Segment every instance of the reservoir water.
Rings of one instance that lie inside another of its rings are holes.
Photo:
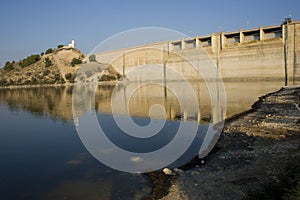
[[[0,199],[7,199],[112,199],[140,199],[151,192],[151,184],[144,174],[120,172],[102,164],[90,154],[82,143],[76,129],[76,117],[72,109],[72,100],[73,86],[55,86],[50,87],[41,87],[0,89],[0,123],[1,127],[0,136]],[[153,139],[144,144],[137,142],[136,146],[125,135],[119,137],[117,127],[112,118],[111,98],[115,85],[100,85],[96,87],[94,106],[98,119],[108,133],[110,139],[123,148],[134,151],[146,151],[158,149],[174,138],[174,132],[181,120],[197,120],[202,131],[212,120],[212,106],[210,102],[209,95],[204,83],[200,82],[193,82],[192,86],[198,99],[200,112],[195,113],[188,107],[181,109],[175,95],[154,84],[142,87],[133,94],[127,96],[126,89],[137,83],[130,83],[119,89],[119,93],[130,99],[128,108],[134,122],[145,127],[149,122],[149,110],[152,105],[159,104],[165,108],[165,115],[156,115],[156,119],[168,118],[164,128],[160,133],[162,137]],[[246,110],[262,95],[280,89],[284,82],[262,81],[250,82],[225,82],[226,98],[226,118]],[[196,142],[189,152],[185,153],[183,157],[171,165],[183,164],[193,157],[199,148]],[[185,88],[181,88],[180,82],[175,83],[180,95],[185,96]],[[117,112],[122,115],[122,109],[117,108]],[[189,96],[182,100],[189,102]]]

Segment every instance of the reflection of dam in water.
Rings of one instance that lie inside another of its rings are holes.
[[[212,114],[217,112],[217,107],[212,107],[210,97],[206,87],[205,82],[192,82],[192,92],[195,93],[195,101],[192,101],[190,93],[188,93],[186,87],[180,82],[167,82],[166,87],[158,83],[149,83],[143,84],[136,82],[125,83],[117,84],[113,89],[111,86],[110,91],[102,85],[97,86],[93,85],[77,86],[75,89],[79,95],[75,95],[78,99],[74,101],[76,109],[74,111],[77,116],[81,116],[84,112],[93,111],[94,107],[98,113],[113,113],[119,115],[128,115],[138,117],[150,117],[161,119],[191,121],[204,121],[208,122],[211,120]],[[176,88],[176,94],[172,91],[167,88]],[[90,96],[95,90],[95,86],[96,88],[95,96]],[[218,121],[218,119],[213,119],[214,121]],[[96,101],[92,101],[94,97]],[[160,104],[160,108],[156,106]],[[216,110],[212,112],[212,108]]]
[[[72,105],[72,98],[73,86],[60,86],[58,87],[21,88],[9,89],[1,89],[0,96],[0,103],[10,105],[12,110],[17,109],[22,109],[34,114],[39,115],[43,114],[55,118],[59,118],[65,120],[73,120]],[[169,90],[167,93],[167,99],[165,99],[163,87],[153,84],[146,87],[142,87],[135,93],[131,97],[129,103],[129,110],[132,115],[144,117],[144,116],[148,117],[150,105],[159,104],[164,105],[165,107],[168,119],[182,119],[190,117],[196,119],[197,119],[196,113],[190,112],[187,107],[186,114],[182,113],[179,107],[179,104],[174,95]],[[227,103],[226,108],[226,118],[245,110],[249,109],[252,104],[256,101],[258,97],[265,94],[279,89],[283,83],[281,82],[265,81],[253,82],[250,81],[246,82],[225,82],[226,98]],[[111,96],[115,85],[98,85],[96,89],[94,102],[95,102],[94,108],[98,112],[107,113],[111,113]],[[204,82],[194,81],[196,82],[190,82],[197,96],[200,107],[201,120],[206,121],[210,120],[211,104],[206,86]],[[182,90],[182,95],[184,96],[184,88],[178,87],[178,91]],[[120,92],[126,90],[126,84],[124,87],[120,87]],[[181,85],[178,83],[174,82],[169,84]],[[188,102],[188,97],[182,97],[185,98]],[[129,83],[134,84],[138,83]]]
[[[212,109],[210,97],[205,82],[198,81],[190,82],[190,83],[197,97],[199,106],[200,113],[196,113],[192,110],[190,110],[189,106],[185,107],[182,112],[178,101],[175,95],[169,90],[167,90],[167,98],[165,98],[165,91],[163,86],[155,84],[148,84],[138,89],[130,96],[127,92],[130,87],[138,87],[139,83],[131,83],[118,85],[116,89],[120,95],[124,96],[123,100],[128,98],[129,100],[128,110],[132,116],[148,117],[151,106],[158,104],[162,105],[165,109],[167,119],[195,120],[208,121],[211,119]],[[259,96],[263,95],[269,92],[275,91],[281,87],[282,82],[263,81],[257,82],[224,82],[226,93],[226,117],[229,117],[242,111],[249,109],[253,103],[257,100]],[[109,86],[99,85],[96,90],[95,97],[95,107],[98,112],[103,113],[111,113],[112,111],[111,98],[113,90],[115,86]],[[173,84],[174,86],[186,102],[189,102],[189,96],[185,95],[185,89],[180,82],[169,82],[167,84]],[[115,110],[124,115],[124,102],[119,102],[120,104],[116,104]],[[118,111],[118,106],[120,107]]]
[[[130,115],[135,116],[148,117],[152,106],[161,105],[165,110],[165,114],[159,111],[155,111],[152,114],[153,117],[162,118],[166,118],[172,120],[176,119],[185,120],[195,120],[199,122],[201,121],[201,113],[204,113],[205,118],[202,119],[208,119],[210,114],[211,106],[210,100],[205,98],[209,98],[207,90],[204,83],[200,84],[194,84],[194,90],[197,94],[199,107],[200,112],[198,112],[193,109],[195,105],[189,104],[191,96],[187,94],[185,89],[180,82],[168,82],[167,85],[171,87],[176,87],[178,93],[183,101],[181,105],[188,105],[183,108],[180,107],[180,103],[178,99],[174,93],[169,89],[165,89],[163,86],[156,83],[149,83],[144,85],[140,85],[140,83],[135,83],[121,84],[116,86],[115,90],[115,94],[119,100],[117,104],[112,105],[110,101],[105,103],[101,101],[96,102],[97,106],[99,112],[112,113],[112,106],[114,106],[114,112],[117,114],[123,114],[130,113]],[[132,95],[129,91],[133,88],[137,88]],[[128,101],[128,105],[126,107],[126,101]],[[200,87],[202,88],[200,93]],[[199,98],[201,95],[201,99]]]

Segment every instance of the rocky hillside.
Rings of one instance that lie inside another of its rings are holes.
[[[49,84],[56,84],[61,83],[72,82],[79,67],[78,63],[79,64],[84,57],[84,56],[78,49],[58,49],[49,51],[45,54],[37,55],[32,55],[18,62],[11,63],[7,62],[4,68],[0,70],[0,86],[17,85],[26,85]]]
[[[77,80],[75,80],[77,71],[80,67],[84,67],[86,65],[80,65],[84,59],[84,55],[78,49],[70,48],[60,48],[52,50],[53,49],[47,49],[46,54],[42,53],[41,55],[32,55],[18,62],[6,63],[3,69],[0,69],[0,86],[23,85],[31,85],[54,84],[72,83]],[[101,78],[99,78],[99,81],[108,81],[120,79],[121,75],[114,70],[111,65],[101,71]],[[95,60],[94,63],[98,63]]]

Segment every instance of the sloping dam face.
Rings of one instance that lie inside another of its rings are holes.
[[[262,27],[255,29],[224,33],[213,33],[211,36],[190,38],[178,41],[170,41],[123,49],[119,49],[106,52],[100,52],[95,54],[98,62],[110,64],[121,74],[126,74],[131,70],[138,66],[149,65],[148,77],[138,77],[143,80],[149,78],[157,77],[160,80],[164,73],[163,66],[171,67],[189,79],[202,79],[202,72],[209,71],[209,67],[215,67],[219,69],[220,75],[224,80],[257,80],[261,79],[266,80],[286,80],[288,84],[300,84],[300,20],[297,21],[287,21],[281,25]],[[160,65],[162,68],[160,76],[154,75],[151,76],[151,65]],[[216,74],[211,74],[211,77],[205,78],[216,78]],[[172,80],[172,76],[166,75],[167,79]]]

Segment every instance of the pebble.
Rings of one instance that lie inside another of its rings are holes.
[[[172,170],[168,168],[164,168],[163,171],[164,174],[167,175],[175,175]]]
[[[176,168],[175,168],[172,170],[176,173],[184,173],[184,171],[180,169]]]
[[[192,170],[191,175],[199,175],[201,173],[197,171],[193,171]]]

